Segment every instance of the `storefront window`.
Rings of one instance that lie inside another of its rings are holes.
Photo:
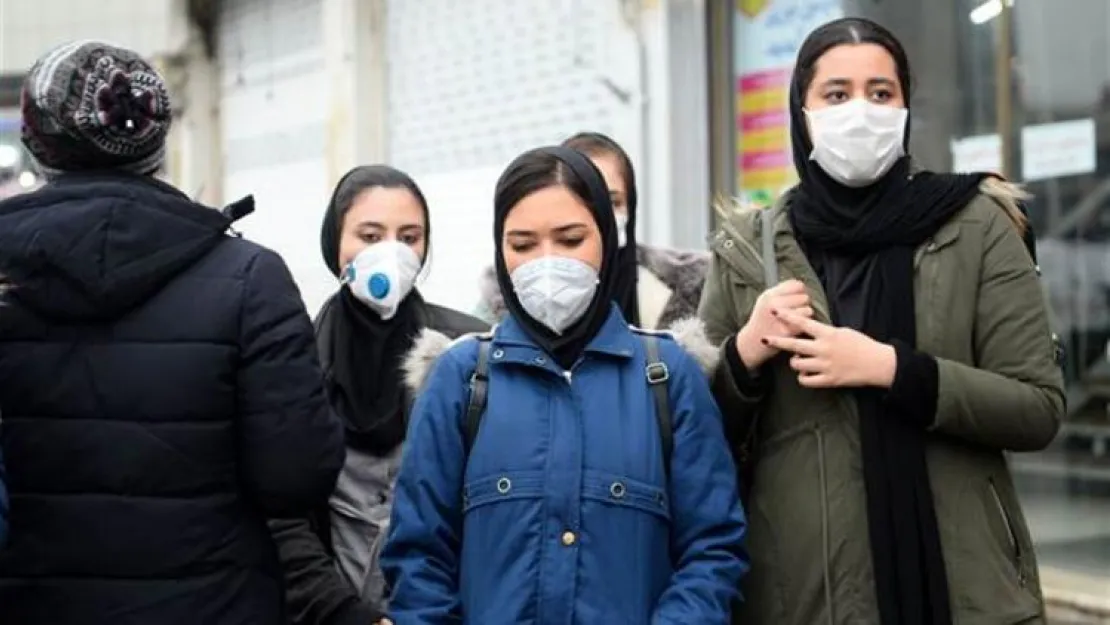
[[[2,199],[37,188],[40,182],[33,163],[20,142],[20,125],[18,112],[14,110],[0,110],[0,199]]]
[[[1035,196],[1027,205],[1038,235],[1038,252],[1056,331],[1065,341],[1069,415],[1056,442],[1043,453],[1010,455],[1010,461],[1036,541],[1046,594],[1077,593],[1081,596],[1110,597],[1110,285],[1110,36],[1110,2],[1103,0],[862,0],[736,0],[734,19],[736,194],[745,201],[767,205],[795,180],[790,157],[786,91],[793,59],[804,36],[816,25],[845,14],[873,18],[897,33],[910,55],[917,86],[912,98],[912,154],[923,166],[939,170],[992,170],[1024,183]]]
[[[737,0],[734,30],[736,39],[734,45],[737,195],[743,202],[767,205],[784,190],[796,182],[796,175],[792,164],[789,133],[789,117],[786,105],[791,71],[798,48],[810,30],[823,23],[843,15],[840,0]]]

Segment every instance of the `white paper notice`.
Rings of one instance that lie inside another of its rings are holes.
[[[1095,122],[1090,118],[1070,121],[1027,126],[1022,129],[1022,176],[1025,181],[1031,181],[1089,173],[1096,170],[1096,132]]]
[[[1002,169],[1001,138],[996,134],[971,136],[959,139],[953,139],[950,143],[953,162],[952,171],[960,173],[982,172],[1001,173]]]

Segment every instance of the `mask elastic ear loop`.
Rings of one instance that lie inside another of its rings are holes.
[[[421,266],[414,279],[414,289],[418,286],[422,286],[429,276],[431,271],[432,253],[430,242],[430,240],[425,240],[425,252],[424,257],[421,262]]]

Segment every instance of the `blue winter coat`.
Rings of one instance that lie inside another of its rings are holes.
[[[389,615],[397,625],[463,622],[485,625],[560,624],[728,624],[730,602],[739,597],[738,585],[748,566],[743,545],[747,524],[737,495],[734,466],[722,432],[721,418],[699,366],[675,341],[661,337],[659,353],[668,366],[674,443],[668,484],[642,342],[614,309],[571,373],[563,372],[510,318],[498,327],[491,344],[487,409],[468,461],[464,453],[463,425],[470,376],[476,364],[478,342],[471,338],[455,344],[436,362],[414,407],[396,490],[389,539],[380,560],[392,593]]]

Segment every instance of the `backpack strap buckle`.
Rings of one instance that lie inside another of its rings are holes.
[[[650,362],[646,367],[646,375],[648,383],[651,385],[665,384],[669,379],[669,370],[666,364],[662,361]]]

